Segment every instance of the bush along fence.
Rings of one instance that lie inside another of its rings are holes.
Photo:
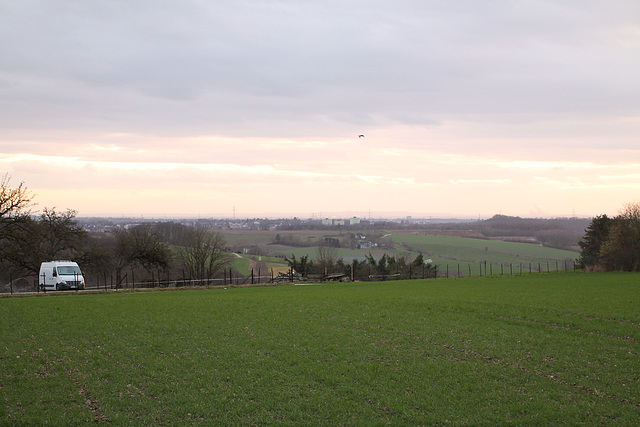
[[[540,273],[551,273],[580,270],[580,264],[570,260],[563,261],[508,263],[499,264],[486,262],[474,263],[463,263],[439,265],[434,263],[415,268],[411,266],[402,268],[382,270],[362,264],[354,268],[355,264],[348,264],[341,269],[325,270],[324,274],[313,274],[291,268],[286,272],[276,274],[273,269],[266,271],[260,269],[252,270],[249,275],[242,275],[231,269],[224,269],[212,277],[200,278],[193,278],[183,273],[177,275],[173,272],[132,270],[113,274],[87,274],[85,290],[107,290],[194,287],[235,287],[257,285],[280,284],[309,281],[325,282],[334,281],[374,281],[452,278],[456,277],[521,275]],[[15,280],[11,278],[8,284],[0,285],[0,293],[51,292],[40,289],[37,279],[21,277]]]
[[[374,281],[395,280],[428,279],[456,277],[481,276],[516,275],[539,273],[550,273],[564,271],[579,270],[580,266],[573,260],[568,259],[563,261],[556,260],[531,262],[511,263],[491,263],[487,261],[472,263],[457,263],[451,262],[440,265],[430,261],[423,264],[402,264],[398,263],[390,265],[376,264],[355,261],[350,264],[342,264],[331,270],[336,272],[327,274],[327,270],[322,274],[318,274],[316,269],[310,268],[311,272],[306,272],[306,265],[298,265],[299,279],[318,280],[331,280]]]

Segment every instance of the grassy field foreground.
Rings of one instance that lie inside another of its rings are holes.
[[[640,274],[556,273],[513,277],[313,285],[217,290],[187,290],[171,292],[51,295],[0,299],[0,374],[0,424],[70,424],[86,422],[113,422],[119,424],[419,424],[636,425],[640,420]]]

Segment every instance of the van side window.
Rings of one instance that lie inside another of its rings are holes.
[[[57,274],[55,266],[53,269],[53,277],[57,277]]]

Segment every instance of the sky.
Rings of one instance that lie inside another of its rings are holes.
[[[0,0],[0,174],[8,174],[14,186],[22,182],[35,196],[36,208],[74,209],[78,216],[206,217],[291,217],[390,216],[484,218],[497,214],[533,217],[616,215],[625,204],[640,201],[640,3],[636,0],[492,0],[396,0],[392,1],[234,0]]]

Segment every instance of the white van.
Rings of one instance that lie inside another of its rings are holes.
[[[39,281],[40,290],[64,290],[75,289],[73,290],[85,289],[85,281],[82,273],[77,263],[71,261],[60,260],[56,261],[44,262],[40,266]]]

